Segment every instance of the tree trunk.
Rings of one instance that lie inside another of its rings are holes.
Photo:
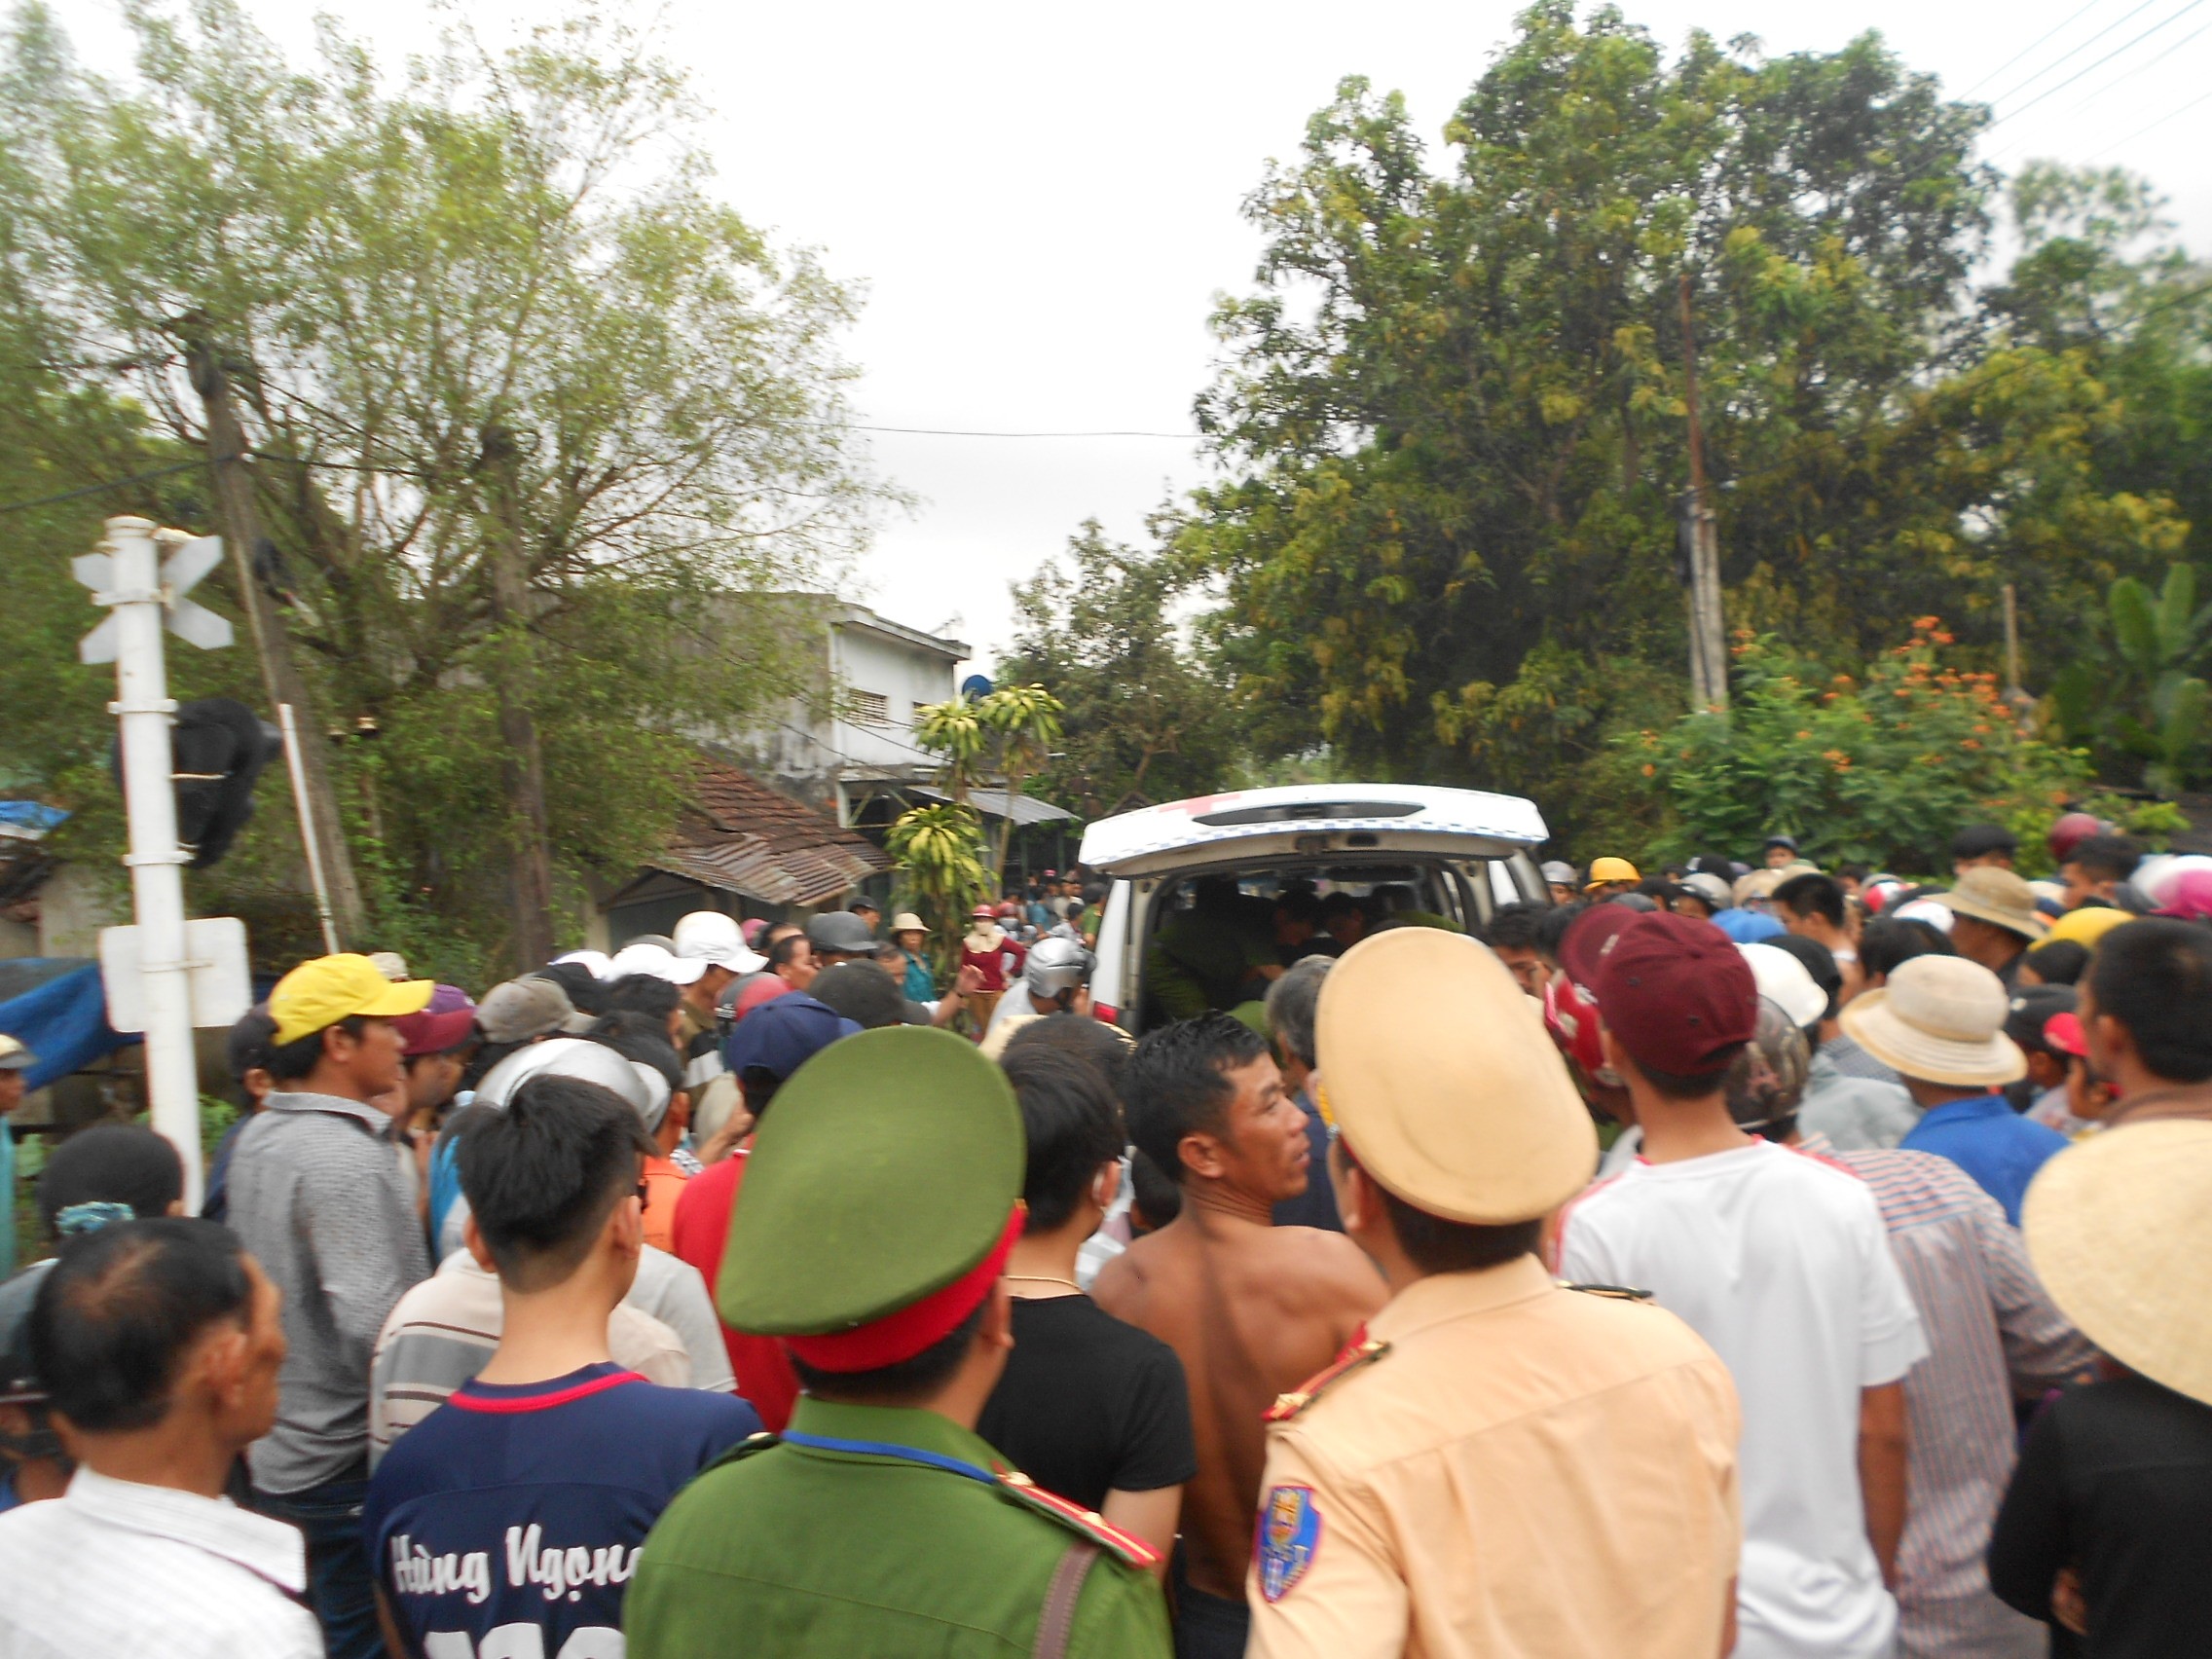
[[[288,628],[254,573],[255,550],[261,538],[260,521],[242,430],[232,404],[229,380],[215,347],[203,336],[186,335],[187,359],[193,383],[203,402],[218,518],[231,560],[240,605],[246,614],[274,721],[276,705],[288,703],[293,707],[314,835],[341,947],[356,948],[363,942],[366,923],[361,894],[342,824],[323,737],[324,729],[293,656]]]
[[[527,581],[519,482],[520,455],[511,432],[493,424],[482,435],[482,456],[495,502],[490,552],[494,615],[500,639],[495,661],[495,690],[503,756],[501,771],[514,855],[509,883],[513,948],[518,968],[526,972],[550,962],[554,949],[550,847],[541,744],[534,714]]]

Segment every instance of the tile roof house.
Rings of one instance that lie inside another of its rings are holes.
[[[723,760],[703,761],[693,790],[693,806],[680,821],[664,848],[599,906],[613,944],[643,933],[667,932],[677,918],[695,909],[714,908],[737,915],[774,914],[826,907],[892,866],[887,855],[861,834],[760,782],[749,773]]]

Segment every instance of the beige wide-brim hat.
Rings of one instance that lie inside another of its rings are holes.
[[[2022,1230],[2032,1263],[2054,1303],[2084,1335],[2122,1365],[2196,1401],[2212,1405],[2212,1321],[2203,1316],[2212,1293],[2212,1123],[2171,1119],[2109,1130],[2068,1149],[2045,1164],[2024,1198]]]
[[[927,935],[932,932],[914,912],[900,912],[895,916],[888,931],[893,937],[904,932],[917,932]]]
[[[1908,960],[1891,973],[1884,988],[1862,992],[1843,1008],[1839,1020],[1844,1033],[1901,1076],[1961,1088],[1996,1088],[2026,1075],[2023,1051],[2002,1030],[2009,1011],[2009,997],[1995,973],[1963,958],[1930,954]]]
[[[2009,870],[1992,866],[1974,866],[1962,874],[1951,891],[1931,896],[1931,902],[1963,915],[2013,933],[2030,942],[2039,941],[2048,930],[2048,920],[2036,909],[2036,895],[2025,880]]]
[[[1470,1224],[1506,1225],[1543,1217],[1579,1192],[1592,1176],[1598,1154],[1595,1127],[1535,1008],[1492,950],[1469,938],[1427,927],[1379,932],[1345,953],[1323,981],[1314,1026],[1320,1086],[1337,1127],[1361,1167],[1396,1197],[1435,1216]]]

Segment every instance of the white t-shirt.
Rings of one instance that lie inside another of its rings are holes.
[[[1877,1201],[1856,1175],[1815,1157],[1761,1140],[1742,1150],[1662,1164],[1638,1162],[1575,1199],[1561,1223],[1561,1271],[1571,1280],[1644,1288],[1700,1333],[1729,1367],[1742,1402],[1741,1478],[1745,1541],[1740,1579],[1738,1659],[1879,1659],[1892,1651],[1897,1614],[1866,1535],[1858,1462],[1862,1388],[1895,1382],[1930,1351],[1915,1306],[1892,1256]]]

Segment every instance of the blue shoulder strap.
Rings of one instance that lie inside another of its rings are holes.
[[[997,1476],[988,1470],[955,1457],[895,1443],[818,1436],[787,1429],[780,1437],[783,1442],[806,1448],[857,1455],[889,1457],[932,1466],[993,1487],[999,1484]]]

